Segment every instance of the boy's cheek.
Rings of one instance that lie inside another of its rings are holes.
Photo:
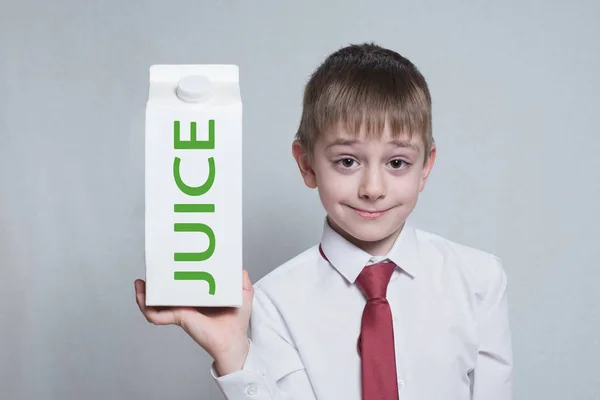
[[[356,193],[357,188],[353,180],[349,177],[343,177],[338,175],[334,177],[330,176],[324,176],[321,181],[319,185],[323,191],[323,195],[326,196],[328,200],[333,201],[338,201],[346,199]]]
[[[320,185],[319,187],[318,185],[319,191],[319,195],[322,202],[325,207],[335,202],[336,202],[336,198],[335,191],[331,190],[331,188],[325,185]]]

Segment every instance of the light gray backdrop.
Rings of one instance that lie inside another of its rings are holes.
[[[3,1],[0,10],[0,399],[220,399],[221,395],[209,374],[210,358],[177,327],[153,327],[146,322],[134,302],[133,279],[143,276],[143,148],[144,110],[148,89],[148,67],[155,63],[237,63],[240,67],[244,113],[244,263],[254,281],[319,240],[323,214],[316,192],[304,188],[291,155],[291,142],[299,120],[302,89],[309,75],[327,54],[347,44],[373,40],[410,58],[428,79],[434,100],[434,133],[440,153],[430,181],[412,218],[419,227],[502,256],[509,279],[509,297],[515,356],[515,399],[600,400],[600,329],[599,252],[600,143],[597,121],[600,67],[598,3],[591,1],[506,1],[487,4],[465,1],[166,1],[37,1]]]

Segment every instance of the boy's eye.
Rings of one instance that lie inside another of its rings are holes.
[[[404,164],[408,165],[407,164],[404,160],[400,159],[397,159],[390,161],[390,166],[394,169],[400,169]]]
[[[341,165],[342,167],[346,168],[350,168],[354,165],[355,161],[354,159],[350,158],[342,158],[344,159],[340,159],[337,163]]]

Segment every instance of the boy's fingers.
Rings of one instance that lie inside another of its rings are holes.
[[[145,293],[145,281],[144,281],[140,279],[136,279],[134,282],[134,284],[136,295],[140,293]]]
[[[159,310],[153,307],[146,306],[145,301],[145,282],[141,280],[135,280],[136,297],[136,301],[140,310],[143,314],[148,322],[158,325],[164,325],[171,324],[175,323],[175,319],[172,310],[168,309],[163,310]]]
[[[135,290],[136,301],[141,311],[144,312],[145,302],[145,293],[144,282],[138,279],[134,282]]]
[[[253,289],[252,283],[249,276],[248,271],[244,269],[243,272],[243,289],[247,291],[252,291]]]
[[[248,274],[247,270],[243,270],[243,297],[242,301],[243,301],[241,309],[242,311],[242,315],[247,315],[250,311],[252,307],[252,301],[254,293],[253,286]]]
[[[147,320],[152,323],[156,325],[162,325],[175,324],[175,318],[172,310],[165,310],[159,311],[151,307],[146,307],[144,314]]]
[[[175,317],[173,311],[169,309],[161,310],[151,307],[145,306],[143,299],[142,300],[138,300],[138,304],[141,310],[147,321],[156,325],[162,325],[175,324]]]

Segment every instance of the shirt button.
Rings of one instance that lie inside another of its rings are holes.
[[[403,388],[405,384],[403,380],[398,380],[398,386],[399,388]]]
[[[246,388],[246,394],[252,396],[256,395],[258,393],[258,389],[259,390],[257,385],[253,383],[249,384],[248,384]]]

